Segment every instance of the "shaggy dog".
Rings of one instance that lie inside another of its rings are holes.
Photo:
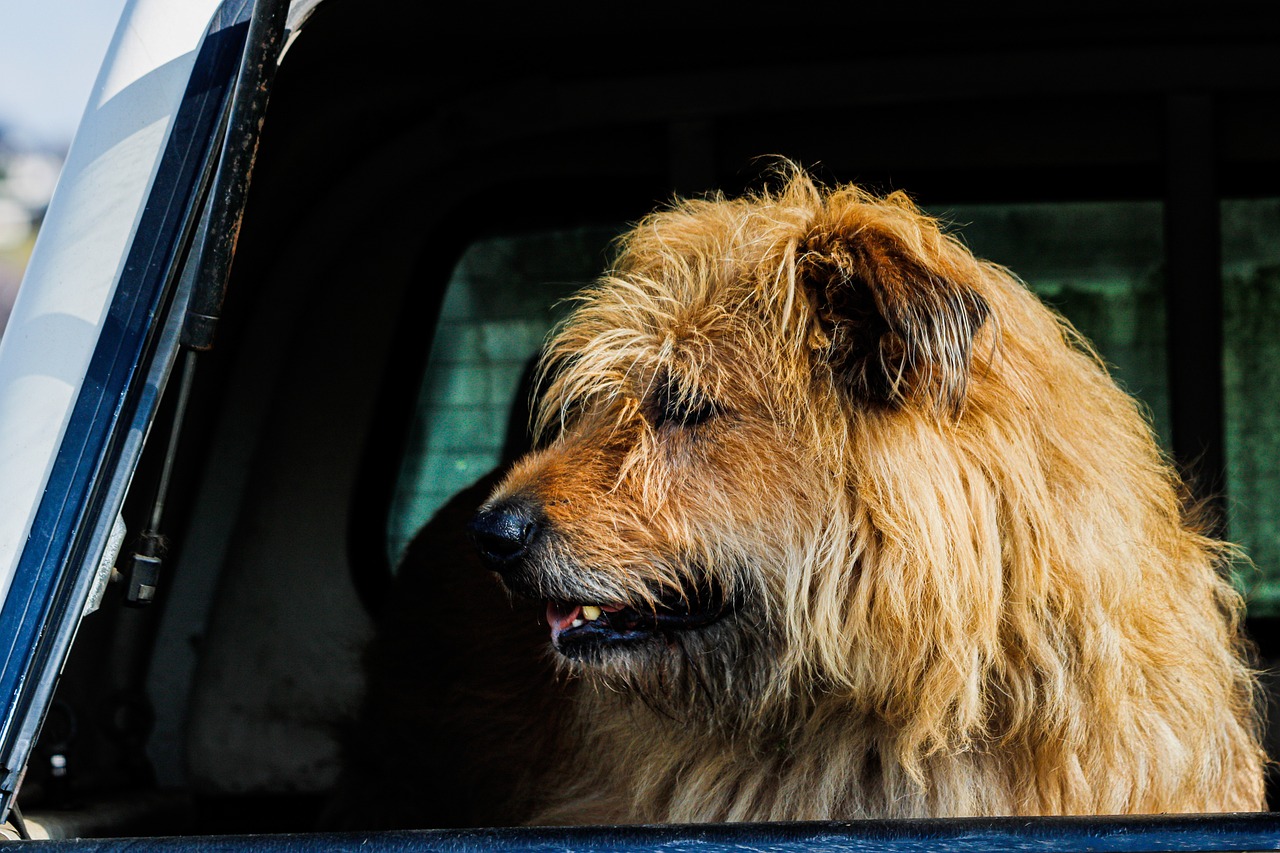
[[[548,823],[739,821],[965,815],[1249,811],[1265,807],[1255,688],[1240,634],[1241,600],[1224,575],[1232,550],[1204,532],[1138,406],[1116,386],[1087,342],[1004,268],[978,259],[899,193],[881,199],[853,186],[828,189],[792,169],[778,189],[743,197],[684,201],[644,219],[622,240],[615,268],[587,293],[549,344],[538,419],[545,445],[514,464],[470,525],[481,555],[523,611],[517,629],[491,593],[432,636],[461,655],[448,674],[401,672],[427,686],[396,715],[413,726],[467,797],[506,797],[506,810],[462,819]],[[438,575],[425,583],[436,597],[450,593]],[[421,787],[407,797],[419,803],[440,793]]]

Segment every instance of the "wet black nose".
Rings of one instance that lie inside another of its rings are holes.
[[[530,548],[542,529],[531,507],[524,502],[508,501],[480,510],[469,524],[470,535],[482,558],[491,569],[501,572],[513,566]]]

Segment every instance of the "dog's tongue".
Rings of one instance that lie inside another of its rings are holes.
[[[574,621],[581,617],[581,605],[566,605],[550,600],[547,605],[546,618],[551,630],[551,634],[553,639],[572,625]]]
[[[551,635],[553,640],[580,620],[585,620],[582,605],[573,605],[549,600],[546,610],[546,619],[551,631]],[[624,609],[624,605],[619,604],[609,605],[597,605],[602,613],[616,613]]]

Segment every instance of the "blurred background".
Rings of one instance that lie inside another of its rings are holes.
[[[3,331],[37,232],[76,127],[86,105],[101,63],[126,0],[0,0],[0,131],[0,335]]]

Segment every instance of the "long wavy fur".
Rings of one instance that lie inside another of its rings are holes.
[[[1224,573],[1234,550],[1201,528],[1140,407],[1116,385],[1091,347],[1007,270],[978,259],[900,193],[881,199],[855,187],[824,188],[796,167],[785,166],[779,186],[746,197],[684,200],[640,222],[620,243],[617,266],[588,292],[550,343],[539,420],[548,446],[519,464],[497,494],[536,494],[545,506],[559,557],[543,566],[547,587],[651,604],[658,590],[715,582],[742,603],[732,618],[663,652],[560,665],[576,689],[562,708],[567,746],[539,783],[538,823],[758,820],[944,815],[1247,811],[1264,807],[1255,677],[1239,630],[1243,604]],[[678,401],[713,406],[715,415],[693,428],[656,424],[645,413],[659,384]]]

